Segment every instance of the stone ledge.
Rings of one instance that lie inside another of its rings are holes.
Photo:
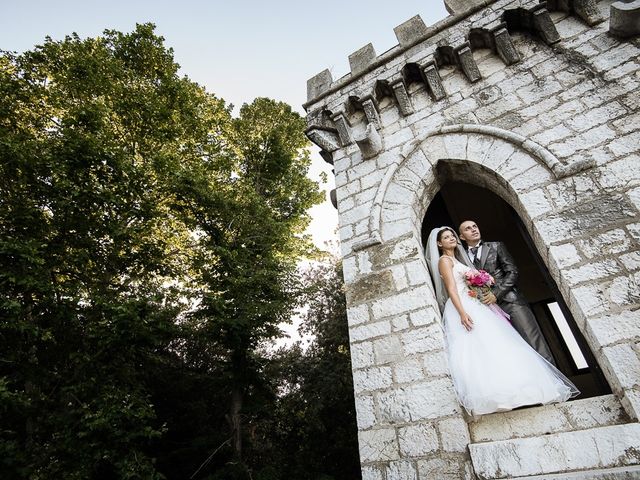
[[[483,442],[504,440],[578,430],[627,423],[629,420],[620,403],[615,396],[611,394],[558,404],[541,406],[482,416],[479,420],[469,423],[470,434],[473,442]]]
[[[569,432],[564,432],[541,436],[483,443],[470,444],[469,449],[476,474],[479,479],[489,479],[512,478],[568,472],[577,472],[618,467],[637,466],[640,461],[640,423],[629,424],[609,426]]]
[[[521,477],[514,478],[513,480],[588,480],[628,480],[640,478],[640,466],[632,466],[628,467],[620,467],[608,469],[602,469],[587,471],[547,475],[541,475]]]

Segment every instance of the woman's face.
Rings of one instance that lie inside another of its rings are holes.
[[[441,232],[439,236],[440,238],[438,242],[438,246],[442,248],[451,249],[455,248],[457,245],[457,239],[455,235],[452,231],[447,229]]]

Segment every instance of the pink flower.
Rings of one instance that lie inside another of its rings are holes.
[[[490,288],[495,282],[492,276],[483,270],[472,270],[465,272],[464,276],[466,285],[470,287],[469,294],[472,298],[480,298],[484,295],[490,293]]]

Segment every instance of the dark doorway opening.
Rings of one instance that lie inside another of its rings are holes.
[[[484,241],[503,241],[516,262],[519,272],[518,288],[528,301],[554,356],[557,366],[581,391],[580,399],[612,393],[610,388],[583,336],[570,313],[558,288],[548,271],[519,216],[511,206],[496,194],[485,188],[462,182],[445,182],[429,206],[422,224],[422,241],[424,246],[429,233],[433,228],[445,225],[451,226],[456,230],[461,221],[474,220],[480,228]]]

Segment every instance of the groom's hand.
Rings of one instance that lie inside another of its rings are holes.
[[[497,303],[497,300],[493,292],[486,293],[488,294],[483,295],[482,302],[483,303],[487,305],[493,304]]]

